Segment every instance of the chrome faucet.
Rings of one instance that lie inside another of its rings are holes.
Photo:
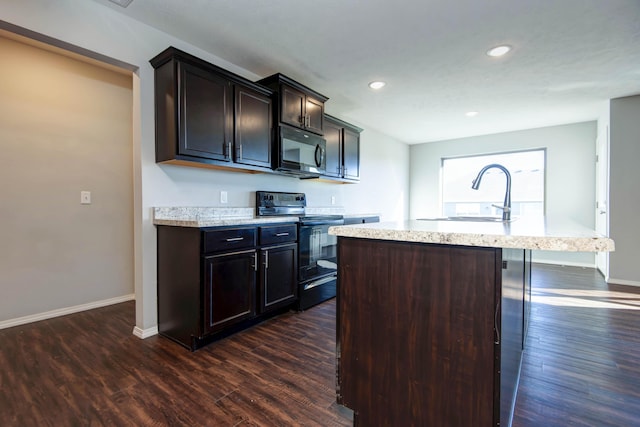
[[[503,166],[499,164],[489,164],[481,169],[477,176],[472,183],[472,189],[478,190],[482,177],[487,170],[493,168],[497,168],[501,170],[505,173],[506,177],[506,190],[504,204],[503,206],[493,204],[491,205],[495,207],[501,209],[503,213],[502,217],[503,221],[510,221],[511,217],[511,176],[508,170]]]

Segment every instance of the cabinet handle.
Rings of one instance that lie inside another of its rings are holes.
[[[500,319],[498,318],[500,313],[500,301],[499,299],[496,305],[494,316],[494,321],[495,339],[494,344],[499,345],[501,340],[500,335],[500,326],[499,321]]]
[[[275,234],[276,237],[280,237],[287,236],[290,234],[287,232],[283,232],[285,233],[279,233]]]
[[[310,115],[306,115],[306,119],[305,124],[306,127],[310,127]]]
[[[265,259],[264,263],[265,267],[265,270],[269,268],[268,251],[265,251],[264,254],[264,259]]]
[[[227,141],[227,151],[225,157],[231,159],[232,155],[232,144],[230,140],[228,143]]]
[[[301,126],[304,126],[306,121],[306,117],[304,115],[300,115],[299,118],[299,122]]]
[[[237,149],[237,159],[240,160],[242,159],[242,153],[243,153],[242,149],[242,145],[240,145]]]
[[[254,262],[252,267],[253,267],[255,272],[259,271],[258,270],[258,261],[257,256],[258,256],[257,252],[254,252]]]
[[[227,238],[226,241],[229,242],[233,242],[240,241],[244,239],[244,237],[238,237],[234,238]]]

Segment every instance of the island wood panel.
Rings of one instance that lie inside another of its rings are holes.
[[[501,257],[500,249],[417,244],[358,239],[340,238],[338,250],[339,272],[337,312],[338,402],[354,411],[354,426],[491,426],[499,415],[494,414],[495,372],[494,329],[495,303],[500,294],[496,279]]]

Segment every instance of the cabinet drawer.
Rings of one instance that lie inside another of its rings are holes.
[[[288,242],[293,242],[297,240],[297,224],[287,224],[285,225],[267,226],[259,227],[259,242],[261,246]]]
[[[256,247],[256,228],[231,228],[229,229],[206,231],[205,230],[203,238],[203,249],[204,253],[241,249]]]

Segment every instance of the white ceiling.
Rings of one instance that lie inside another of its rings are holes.
[[[94,0],[175,36],[262,77],[280,72],[328,96],[327,112],[367,128],[372,128],[410,144],[592,120],[596,118],[606,100],[640,93],[640,0],[242,0],[134,0],[126,9],[103,0]],[[500,59],[484,55],[489,48],[501,44],[513,45],[513,52]],[[387,86],[376,93],[367,87],[369,81],[386,80]],[[465,117],[466,111],[479,111],[475,118]]]

